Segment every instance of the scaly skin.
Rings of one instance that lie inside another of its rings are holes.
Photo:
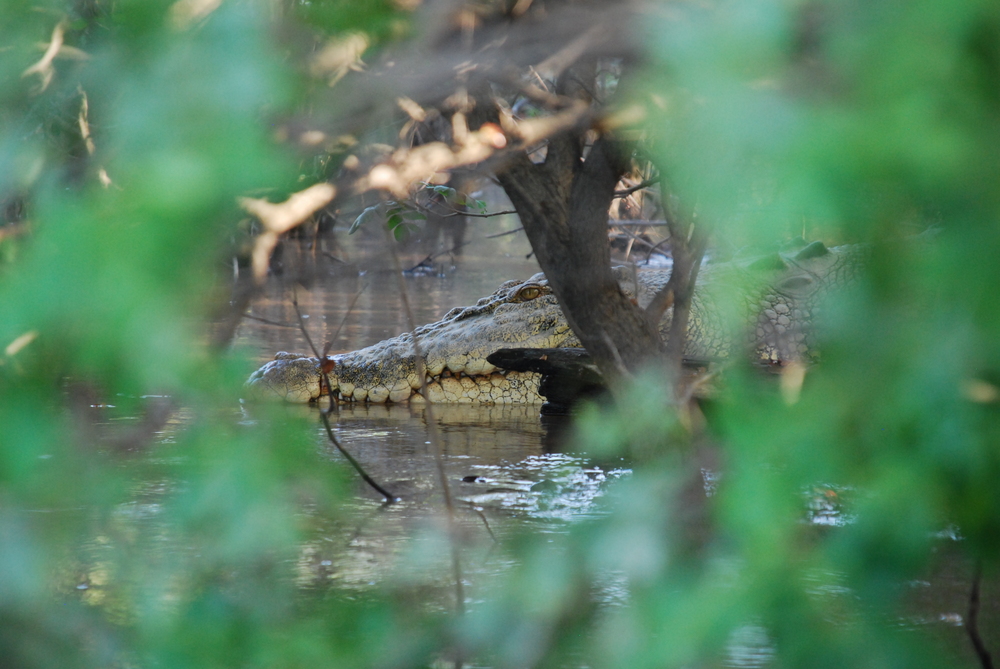
[[[479,300],[475,306],[453,309],[440,321],[417,328],[418,344],[425,361],[429,398],[433,402],[508,404],[544,402],[537,392],[537,374],[504,372],[487,363],[486,356],[501,348],[518,347],[544,348],[581,345],[567,324],[543,274],[537,274],[525,282],[507,281],[493,295]],[[334,395],[341,401],[398,402],[424,399],[414,392],[420,387],[412,346],[411,332],[350,353],[333,356],[335,367],[328,375]],[[318,358],[282,353],[252,375],[248,382],[251,396],[275,395],[293,402],[309,402],[321,396]]]
[[[818,303],[830,289],[850,282],[866,250],[859,246],[827,249],[817,242],[792,255],[775,255],[749,262],[738,261],[704,265],[692,306],[684,357],[695,359],[721,359],[729,356],[738,346],[758,360],[779,363],[809,357],[811,326]],[[419,348],[425,360],[428,396],[431,402],[504,404],[544,402],[537,392],[538,374],[500,371],[485,359],[500,348],[555,348],[580,346],[542,273],[523,282],[509,281],[472,307],[453,309],[438,322],[416,328]],[[333,356],[334,368],[328,375],[332,394],[338,401],[399,402],[422,402],[410,332],[359,350]],[[282,352],[252,375],[247,383],[250,397],[277,396],[291,402],[312,402],[328,392],[321,388],[319,359]],[[625,267],[614,268],[623,292],[631,298],[637,289],[639,306],[645,306],[669,278],[670,270],[640,270],[635,276]],[[727,328],[726,311],[741,311],[742,332]],[[670,311],[659,325],[664,337],[669,329]]]

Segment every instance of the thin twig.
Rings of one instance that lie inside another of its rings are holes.
[[[645,263],[648,264],[653,253],[656,253],[666,258],[672,259],[672,253],[665,250],[660,250],[660,247],[667,244],[671,241],[669,237],[667,237],[656,244],[651,246],[647,252],[646,256]]]
[[[655,245],[631,231],[627,229],[623,228],[622,231],[631,241],[639,243],[649,248],[649,252],[647,255],[647,262],[654,251],[663,243],[670,240],[668,238],[656,244]],[[656,251],[665,256],[667,254]]]
[[[443,218],[447,218],[459,216],[463,216],[481,218],[489,218],[504,215],[517,214],[517,210],[505,210],[497,212],[487,213],[478,213],[463,211],[450,207],[451,211],[445,214],[439,213],[426,205],[413,201],[416,208],[420,209],[429,214]]]
[[[337,338],[351,313],[352,313],[355,306],[362,293],[365,291],[369,284],[365,284],[354,296],[345,313],[343,318],[334,333],[330,338],[331,342]]]
[[[364,469],[360,464],[340,443],[333,432],[329,420],[329,410],[321,410],[320,415],[329,439],[343,456],[361,476],[363,480],[384,497],[386,504],[392,504],[400,499],[378,484]],[[314,355],[319,359],[322,378],[326,387],[330,389],[329,377],[323,366],[325,355],[321,355],[315,346],[305,326],[305,322],[298,305],[297,298],[293,292],[292,304],[297,316],[300,329]],[[335,404],[335,400],[331,395],[331,407]]]
[[[610,227],[659,227],[669,227],[669,222],[665,220],[649,219],[609,219],[608,223]]]
[[[985,646],[978,629],[978,621],[980,605],[980,591],[982,571],[981,563],[976,565],[969,601],[969,608],[965,623],[965,627],[982,668],[990,669],[994,667],[991,655]]]
[[[298,320],[299,328],[311,350],[317,358],[322,358],[318,350],[314,344],[305,326],[304,319],[299,308],[296,293],[293,288],[292,304]]]
[[[337,257],[326,250],[322,251],[322,255],[334,261],[342,264],[346,264],[346,261],[342,259]]]
[[[411,273],[422,265],[426,264],[443,255],[452,254],[456,251],[478,240],[473,239],[454,246],[449,249],[443,250],[433,254],[428,255],[415,265],[404,272]],[[523,226],[515,229],[487,236],[479,239],[492,239],[505,236],[523,231]]]
[[[492,239],[501,237],[513,234],[520,232],[524,230],[523,225],[521,227],[495,234],[486,236],[485,239]]]
[[[415,371],[420,382],[420,393],[424,399],[428,430],[446,510],[456,595],[456,610],[459,615],[464,615],[464,592],[461,565],[456,541],[457,527],[453,502],[444,465],[441,439],[427,387],[427,376],[416,330],[417,327],[409,301],[399,257],[389,235],[389,231],[386,226],[384,229],[398,279],[400,294],[411,335],[415,365]]]
[[[54,28],[50,41],[46,46],[46,50],[41,59],[22,72],[22,78],[35,74],[39,74],[40,80],[39,86],[32,92],[35,94],[43,92],[51,82],[55,73],[52,63],[63,47],[65,31],[68,26],[68,19],[63,19]]]
[[[400,501],[400,498],[394,495],[376,482],[364,469],[360,464],[340,443],[333,432],[329,420],[329,412],[325,410],[321,410],[320,415],[329,439],[335,446],[341,454],[354,468],[366,483],[367,483],[380,494],[384,497],[386,504],[392,504]],[[326,379],[326,373],[322,374]]]
[[[299,329],[299,326],[294,324],[280,322],[267,319],[244,313],[242,314],[242,318],[250,319],[270,325],[281,327]]]
[[[637,191],[647,188],[660,182],[660,177],[657,176],[643,181],[637,185],[621,190],[615,191],[613,197],[616,199],[626,197]]]
[[[464,216],[478,218],[487,218],[504,215],[517,214],[516,210],[505,210],[503,211],[488,213],[461,212],[457,212],[446,214],[437,214],[443,218],[458,216]]]
[[[487,518],[480,508],[470,504],[470,508],[480,517],[487,531],[491,537],[494,543],[499,543],[498,539],[492,530]]]

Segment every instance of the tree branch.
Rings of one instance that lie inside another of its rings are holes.
[[[296,227],[317,211],[328,204],[336,195],[337,189],[329,183],[321,182],[293,194],[284,203],[274,204],[266,200],[243,197],[238,200],[240,205],[249,213],[257,218],[264,227],[264,232],[257,237],[252,253],[252,265],[254,278],[259,285],[265,280],[271,255],[281,235]]]
[[[335,399],[331,396],[329,409],[319,411],[328,437],[341,454],[351,465],[363,479],[367,483],[380,494],[384,497],[386,504],[396,503],[400,499],[388,491],[374,480],[361,465],[341,444],[333,432],[329,419],[329,413],[335,405]],[[314,355],[319,359],[322,379],[326,388],[330,388],[330,383],[326,366],[327,357],[325,353],[321,354],[314,344],[305,325],[304,319],[298,305],[297,298],[293,295],[292,304],[297,316],[300,330]]]
[[[637,185],[621,190],[615,191],[614,196],[616,199],[626,197],[637,191],[647,188],[660,182],[660,177],[655,177],[643,181]]]
[[[978,625],[978,620],[980,605],[980,591],[982,567],[978,563],[973,578],[969,601],[969,608],[965,623],[965,627],[982,669],[993,669],[994,665],[991,656],[980,635]]]

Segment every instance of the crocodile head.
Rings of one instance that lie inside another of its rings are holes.
[[[580,345],[565,319],[544,275],[540,273],[523,282],[507,281],[490,296],[480,299],[474,306],[451,309],[440,321],[416,328],[417,345],[423,359],[429,399],[433,402],[484,403],[535,403],[544,401],[537,393],[537,374],[503,371],[487,362],[487,356],[501,348],[554,348]],[[252,375],[247,383],[249,397],[277,396],[291,402],[309,402],[328,394],[341,401],[397,402],[422,401],[412,333],[405,333],[359,350],[333,356],[328,388],[323,387],[320,359],[282,352]]]

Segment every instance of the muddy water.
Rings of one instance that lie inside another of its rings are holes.
[[[334,517],[303,507],[308,539],[301,544],[296,563],[296,581],[303,588],[339,587],[363,592],[375,586],[399,584],[420,591],[422,604],[449,608],[454,594],[443,502],[429,426],[432,419],[425,406],[343,405],[333,418],[337,436],[378,480],[403,500],[388,507],[356,477],[350,501]],[[552,441],[561,426],[544,422],[532,406],[485,407],[440,405],[431,408],[441,439],[445,474],[454,497],[466,599],[472,607],[484,598],[490,577],[511,568],[510,537],[519,532],[564,533],[569,522],[602,514],[601,500],[614,480],[630,474],[613,466],[598,467],[568,450],[552,452]],[[283,275],[271,277],[264,295],[253,304],[251,313],[272,323],[245,319],[237,332],[236,345],[250,352],[260,364],[279,350],[308,352],[290,300],[294,294],[316,342],[332,341],[334,352],[357,349],[409,329],[399,290],[399,274],[379,237],[343,238],[337,246],[328,239],[324,247],[292,242],[282,252]],[[428,273],[408,273],[403,280],[417,323],[433,322],[455,306],[473,304],[507,279],[524,279],[538,270],[522,234],[471,243],[461,257],[441,256]],[[964,610],[968,579],[961,565],[945,569],[947,579],[931,578],[911,584],[919,616],[899,621],[901,627],[939,632],[955,645],[957,656],[966,651],[964,638],[954,623]],[[750,625],[734,634],[728,645],[726,666],[761,667],[770,665],[774,650],[765,630]],[[120,513],[132,522],[157,523],[159,498],[172,483],[152,481]],[[90,603],[99,604],[109,571],[99,559],[76,587]],[[287,406],[284,410],[313,420],[315,444],[333,462],[344,462],[323,434],[315,406]],[[808,501],[810,520],[819,525],[839,525],[844,519],[825,494]],[[617,605],[629,600],[625,584],[611,580],[600,594],[602,600]],[[162,434],[164,442],[189,425],[189,413],[180,410]],[[427,252],[405,252],[399,260],[405,269],[416,265]],[[248,425],[262,419],[248,406],[236,419]],[[517,226],[510,223],[495,226],[481,236]],[[94,554],[106,549],[103,541],[94,541]]]
[[[298,566],[300,585],[320,587],[325,583],[362,588],[390,580],[440,582],[443,600],[451,596],[449,555],[443,546],[444,504],[429,423],[433,420],[439,434],[445,472],[453,496],[468,575],[498,573],[510,564],[499,546],[507,535],[529,528],[533,532],[563,532],[568,521],[599,513],[594,501],[605,493],[608,481],[627,474],[626,470],[595,466],[572,453],[551,452],[565,425],[541,419],[537,406],[485,406],[445,405],[425,406],[352,404],[340,406],[333,419],[337,436],[374,478],[403,500],[386,508],[376,493],[359,481],[346,514],[336,519],[313,516],[315,539],[303,545]],[[280,350],[308,353],[309,347],[298,327],[292,299],[296,298],[313,340],[320,346],[329,340],[333,353],[358,349],[410,329],[395,263],[381,235],[346,237],[339,232],[335,243],[291,242],[282,251],[282,273],[269,279],[264,295],[253,303],[250,314],[262,320],[244,319],[236,333],[236,345],[250,351],[260,365]],[[415,272],[403,272],[403,287],[417,325],[436,321],[453,307],[471,305],[509,279],[525,279],[539,271],[523,233],[488,239],[486,235],[518,227],[514,222],[500,222],[487,228],[472,225],[461,255],[444,254]],[[285,410],[315,419],[315,443],[335,461],[342,461],[322,430],[316,406],[288,406]],[[429,254],[426,246],[399,253],[400,266],[408,271]],[[248,421],[256,420],[252,407],[246,407]],[[475,599],[475,581],[472,577],[469,596]]]
[[[354,500],[337,519],[311,514],[312,539],[303,543],[296,567],[299,586],[322,588],[330,584],[363,590],[377,584],[418,584],[427,599],[448,607],[453,595],[441,489],[429,431],[430,417],[426,407],[359,405],[342,406],[335,418],[337,435],[374,477],[404,501],[386,508],[374,492],[357,482]],[[441,436],[445,474],[454,497],[467,599],[473,604],[483,595],[481,585],[509,568],[514,560],[504,547],[516,532],[565,532],[568,522],[600,514],[608,483],[628,474],[628,470],[596,466],[566,449],[554,453],[552,448],[563,425],[545,423],[534,406],[490,407],[435,405],[431,410]],[[287,275],[270,280],[265,296],[253,304],[252,314],[287,327],[245,319],[238,332],[238,344],[252,351],[261,364],[279,350],[307,352],[290,299],[296,295],[315,342],[331,341],[333,352],[353,350],[409,330],[395,266],[381,238],[341,239],[341,246],[328,251],[345,263],[301,244],[292,244],[283,251]],[[436,320],[453,307],[471,305],[508,279],[525,279],[538,270],[524,237],[520,234],[471,243],[460,257],[441,256],[427,273],[406,273],[403,282],[418,325]],[[945,565],[936,576],[910,584],[919,613],[899,620],[900,627],[926,631],[945,640],[958,657],[968,653],[967,642],[953,621],[961,619],[969,580],[964,566]],[[734,634],[728,645],[726,666],[761,667],[770,665],[774,651],[764,630],[750,625]],[[805,494],[809,520],[817,525],[836,526],[850,521],[826,494]],[[618,603],[629,600],[624,585],[610,585],[605,599]],[[426,251],[403,253],[399,263],[408,270],[426,256]],[[334,460],[340,460],[317,423],[315,441]],[[294,288],[289,274],[305,270],[308,288]],[[289,411],[317,415],[315,407],[288,407]],[[517,226],[510,223],[493,227],[487,234]]]
[[[237,344],[252,349],[262,363],[280,349],[306,353],[309,347],[298,329],[292,298],[296,298],[316,344],[330,341],[333,353],[354,350],[410,330],[398,277],[389,247],[379,236],[347,236],[340,232],[335,239],[325,238],[314,244],[307,241],[289,241],[281,252],[281,274],[269,278],[264,296],[252,303],[251,315],[284,325],[274,325],[245,318],[237,333]],[[480,298],[492,294],[505,279],[526,279],[540,270],[522,233],[491,239],[481,234],[462,249],[462,255],[445,254],[412,271],[403,271],[403,285],[416,325],[436,321],[453,307],[473,305]],[[433,250],[419,245],[414,250],[400,249],[399,264],[405,270],[411,270]],[[512,223],[488,229],[508,230],[518,227]]]

